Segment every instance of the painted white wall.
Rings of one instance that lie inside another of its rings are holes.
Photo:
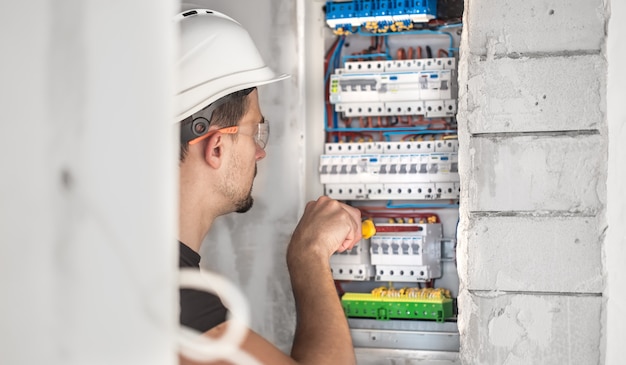
[[[626,71],[623,65],[626,58],[626,51],[623,46],[623,41],[626,37],[626,3],[618,0],[612,0],[610,4],[611,17],[609,22],[607,47],[608,67],[607,114],[609,133],[608,176],[607,183],[607,219],[608,227],[605,240],[605,259],[607,282],[605,293],[607,299],[606,333],[606,356],[605,363],[609,365],[616,365],[624,362],[624,345],[626,341],[626,269],[626,218],[626,158],[626,111],[623,104],[626,99]]]
[[[175,1],[141,1],[125,2],[32,0],[27,2],[1,2],[0,7],[0,153],[0,293],[0,364],[174,364],[178,306],[177,301],[175,228],[177,148],[170,125],[175,31],[171,20]]]

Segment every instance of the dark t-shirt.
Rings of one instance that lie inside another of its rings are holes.
[[[210,329],[225,321],[227,311],[218,296],[206,292],[189,289],[180,289],[180,323],[186,326],[197,330],[201,332],[205,332]],[[199,254],[181,242],[179,242],[180,246],[179,263],[180,268],[199,268],[199,264],[201,258]]]

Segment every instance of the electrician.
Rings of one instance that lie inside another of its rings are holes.
[[[199,267],[200,247],[215,218],[233,212],[246,212],[252,205],[251,189],[256,172],[256,162],[264,158],[269,129],[259,107],[257,86],[285,79],[287,75],[278,76],[266,66],[248,33],[234,20],[222,14],[204,9],[195,9],[177,15],[181,33],[177,103],[177,121],[181,129],[179,225],[180,267]],[[291,238],[287,251],[287,261],[297,312],[296,331],[290,356],[286,355],[255,332],[249,329],[241,348],[264,364],[354,364],[355,357],[347,322],[337,295],[330,269],[329,259],[333,252],[352,248],[361,238],[360,211],[324,196],[316,201],[309,202]],[[225,315],[226,310],[218,298],[211,294],[181,289],[181,323],[204,333],[210,337],[219,337],[228,325]],[[181,358],[181,363],[192,364],[188,359]]]

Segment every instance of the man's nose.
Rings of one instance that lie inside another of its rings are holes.
[[[256,154],[255,156],[257,161],[258,161],[266,157],[266,153],[264,149],[257,145],[256,148]]]

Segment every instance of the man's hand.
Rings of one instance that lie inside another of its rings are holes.
[[[292,236],[288,252],[288,259],[304,256],[309,257],[314,255],[327,260],[335,251],[342,252],[352,248],[361,238],[361,215],[359,210],[322,195],[318,200],[309,202],[306,207],[303,215]]]
[[[332,277],[329,260],[331,255],[337,251],[341,252],[350,249],[362,238],[361,227],[361,215],[359,210],[322,195],[317,201],[309,202],[300,221],[293,234],[287,251],[287,260],[297,311],[297,325],[291,356],[300,364],[355,364],[355,357],[347,321],[344,314]]]

